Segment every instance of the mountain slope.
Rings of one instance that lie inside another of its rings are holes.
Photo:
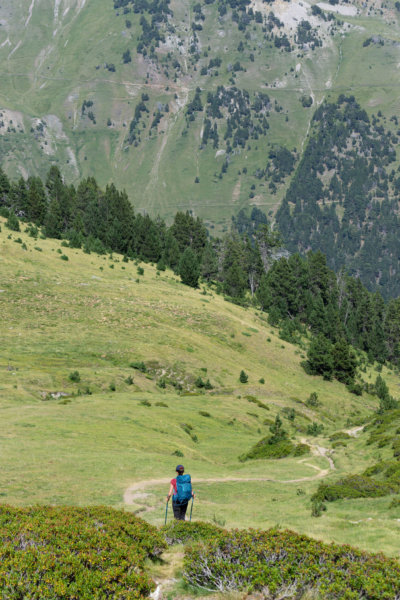
[[[281,169],[273,159],[277,145],[285,147],[298,161],[305,145],[312,113],[324,98],[336,98],[339,92],[351,90],[369,112],[377,105],[387,115],[398,112],[396,86],[387,82],[396,80],[398,24],[395,7],[321,4],[322,9],[304,2],[261,2],[257,0],[200,2],[114,2],[110,0],[24,0],[16,6],[1,6],[0,55],[3,67],[0,104],[3,110],[0,144],[5,169],[13,175],[47,171],[50,163],[57,162],[69,182],[92,173],[103,187],[109,180],[127,189],[136,208],[171,217],[178,208],[189,208],[221,227],[242,207],[254,203],[268,212],[276,209],[285,191],[290,170]],[[218,116],[207,101],[208,92],[215,93],[220,85],[228,92],[236,87],[239,95],[227,99]],[[232,137],[226,138],[227,120],[232,103],[237,106],[237,116],[230,114]],[[205,143],[208,119],[219,134]],[[199,110],[192,110],[197,87],[201,88]],[[264,105],[258,106],[258,94],[266,96]],[[134,113],[144,97],[145,110]],[[363,41],[371,37],[376,41],[363,48]]]
[[[0,477],[3,502],[24,505],[35,503],[124,505],[141,513],[152,522],[162,522],[165,491],[177,462],[185,462],[196,483],[195,517],[225,521],[228,526],[280,524],[327,539],[395,553],[397,545],[396,510],[388,510],[391,497],[348,500],[331,504],[321,520],[311,517],[311,498],[323,476],[328,482],[371,465],[393,454],[389,446],[366,445],[369,435],[353,428],[373,415],[378,403],[376,397],[350,395],[344,385],[304,374],[300,349],[282,340],[259,312],[234,306],[209,290],[193,290],[179,283],[169,270],[158,275],[152,265],[141,265],[145,272],[140,276],[136,263],[123,261],[121,256],[104,257],[65,247],[58,241],[29,237],[27,233],[9,233],[2,220],[0,236],[1,285],[0,300],[3,323],[3,348],[0,359],[0,379],[3,432],[1,440],[2,470]],[[307,443],[311,453],[278,460],[238,460],[268,434],[278,412],[292,444]],[[352,432],[345,445],[334,446],[329,434],[348,428]],[[384,368],[382,374],[394,393],[398,378]],[[316,437],[307,428],[314,423],[325,427]],[[364,376],[370,382],[376,380],[376,369],[368,369]],[[209,392],[198,386],[199,377],[213,386]],[[316,391],[320,404],[315,406],[306,401]],[[241,369],[250,377],[245,385],[238,380]]]

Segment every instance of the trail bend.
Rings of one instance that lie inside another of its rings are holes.
[[[228,483],[233,482],[237,483],[260,482],[267,482],[285,484],[291,484],[317,480],[326,476],[335,468],[333,460],[329,455],[330,450],[319,446],[311,446],[311,451],[314,456],[322,456],[328,460],[329,466],[326,470],[305,461],[308,459],[303,459],[298,462],[318,471],[315,475],[294,479],[284,480],[280,480],[268,477],[245,478],[232,476],[215,478],[196,478],[193,484],[204,483]],[[131,483],[125,491],[123,497],[124,504],[128,505],[132,505],[138,497],[138,492],[142,492],[147,488],[164,485],[168,487],[169,481],[167,477],[160,479],[150,479],[142,480]]]

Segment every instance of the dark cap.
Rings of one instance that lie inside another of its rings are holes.
[[[176,468],[176,470],[177,472],[184,471],[184,466],[182,465],[178,465]]]

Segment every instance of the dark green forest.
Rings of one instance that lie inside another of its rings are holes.
[[[380,113],[370,119],[352,96],[346,97],[341,95],[336,103],[324,103],[316,111],[313,118],[311,136],[276,217],[278,227],[290,252],[304,252],[321,249],[327,257],[328,265],[337,272],[344,266],[349,273],[358,277],[372,291],[379,291],[386,299],[400,295],[400,244],[399,229],[400,171],[393,169],[392,164],[396,158],[396,147],[400,133],[396,116],[390,118],[390,128]]]

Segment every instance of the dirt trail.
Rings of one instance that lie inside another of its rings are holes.
[[[364,425],[361,425],[344,431],[344,432],[353,437],[357,437],[359,432],[363,430],[364,429]]]
[[[298,462],[318,471],[315,475],[295,479],[285,480],[278,480],[271,478],[243,478],[231,476],[220,478],[196,478],[195,483],[211,483],[240,482],[246,483],[254,481],[263,482],[269,482],[285,484],[290,484],[316,480],[324,477],[330,473],[335,467],[333,460],[329,455],[330,450],[316,445],[311,447],[311,451],[314,456],[321,456],[327,459],[329,467],[325,469],[304,461],[308,459],[303,459]],[[142,496],[144,489],[157,486],[168,485],[168,481],[165,477],[161,479],[155,479],[143,480],[132,483],[124,492],[123,500],[126,505],[136,504],[135,500]],[[307,443],[304,439],[301,443]]]

